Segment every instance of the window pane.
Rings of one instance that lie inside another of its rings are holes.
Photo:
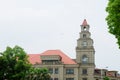
[[[52,74],[53,72],[53,68],[49,68],[49,73]]]
[[[87,74],[87,69],[83,69],[82,72],[82,74]]]
[[[54,80],[58,80],[58,78],[54,78]]]
[[[66,69],[66,74],[74,74],[74,69]]]
[[[87,78],[83,78],[82,80],[87,80]]]
[[[55,68],[55,72],[53,73],[58,74],[59,71],[58,68]]]

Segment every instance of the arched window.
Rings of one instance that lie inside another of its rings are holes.
[[[85,27],[83,27],[83,30],[86,31],[88,29]]]
[[[86,38],[86,34],[83,34],[83,38]]]
[[[83,64],[88,63],[88,57],[85,55],[83,55],[82,58],[82,63],[85,63]]]

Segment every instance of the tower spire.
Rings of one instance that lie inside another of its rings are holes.
[[[82,24],[82,26],[87,26],[88,24],[86,19],[85,18]]]
[[[81,27],[81,31],[89,31],[89,24],[88,24],[86,19],[85,18],[83,22],[81,26],[80,24]]]

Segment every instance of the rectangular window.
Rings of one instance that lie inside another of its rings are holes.
[[[53,72],[53,68],[49,68],[49,73],[52,74]]]
[[[66,69],[66,74],[74,74],[74,69]]]
[[[50,78],[50,80],[53,80],[53,78]]]
[[[82,74],[86,75],[87,73],[87,69],[83,69],[82,72]]]
[[[59,69],[57,68],[55,68],[55,72],[53,73],[58,74],[59,73]]]
[[[66,78],[66,80],[74,80],[74,78]]]
[[[87,80],[87,78],[83,78],[82,80]]]
[[[54,80],[58,80],[58,78],[54,78]]]

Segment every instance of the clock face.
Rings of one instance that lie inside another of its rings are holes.
[[[82,63],[87,63],[88,62],[88,58],[85,54],[82,58]]]

